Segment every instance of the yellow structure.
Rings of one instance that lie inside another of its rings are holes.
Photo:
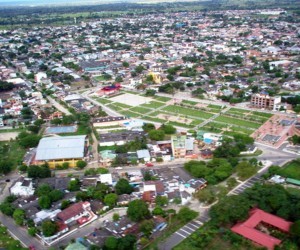
[[[156,84],[160,84],[162,80],[162,78],[159,73],[154,72],[150,72],[149,75],[151,75],[153,79],[153,82]]]

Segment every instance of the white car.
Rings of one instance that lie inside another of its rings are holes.
[[[121,167],[116,167],[115,169],[120,170],[124,169]]]

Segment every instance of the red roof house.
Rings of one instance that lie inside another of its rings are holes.
[[[287,221],[279,217],[266,212],[257,208],[250,211],[250,217],[246,221],[242,223],[238,223],[231,228],[232,231],[248,239],[249,239],[258,244],[265,247],[270,250],[273,250],[275,246],[280,244],[282,241],[272,236],[262,232],[255,228],[261,223],[266,224],[276,228],[284,232],[289,232],[289,229],[292,224],[292,222]]]
[[[68,224],[73,221],[80,219],[78,218],[89,216],[91,213],[90,203],[86,201],[84,202],[82,202],[76,203],[65,209],[59,213],[57,214],[57,218],[62,222],[66,224]]]

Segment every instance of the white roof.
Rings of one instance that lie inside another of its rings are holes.
[[[74,136],[56,137],[50,137],[42,138],[39,143],[38,148],[37,146],[36,160],[51,160],[62,159],[83,158],[84,156],[84,151],[85,141],[86,135],[82,135],[78,136]]]
[[[109,185],[112,185],[112,175],[110,174],[101,174],[100,177],[100,181],[101,183],[105,183]]]
[[[150,155],[149,150],[145,149],[141,150],[139,150],[137,151],[137,155],[139,159],[144,158],[150,158]]]

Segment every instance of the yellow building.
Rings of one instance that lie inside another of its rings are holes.
[[[41,139],[37,148],[35,159],[40,164],[48,162],[50,168],[54,168],[68,161],[70,167],[76,167],[76,163],[80,160],[84,160],[85,156],[87,155],[88,149],[88,140],[86,135],[82,135],[78,136],[66,136],[62,137],[60,136],[50,137],[46,137]]]
[[[162,80],[162,79],[159,73],[151,72],[148,74],[151,75],[153,79],[153,82],[156,84],[160,84]]]

